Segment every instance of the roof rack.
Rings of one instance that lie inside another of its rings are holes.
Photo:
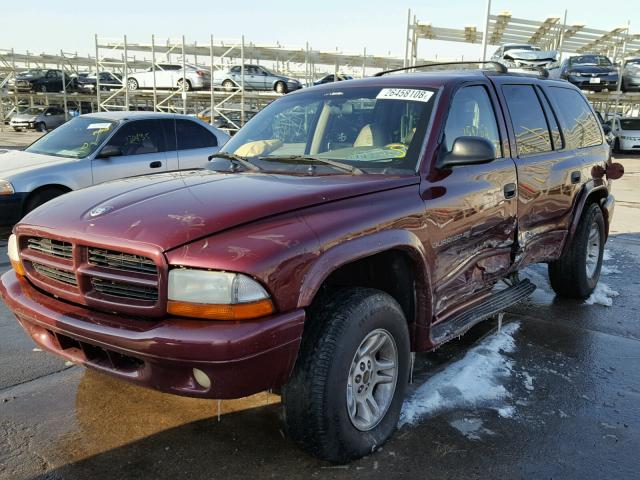
[[[373,76],[378,77],[388,74],[400,71],[404,71],[413,69],[430,67],[452,65],[477,65],[490,64],[496,67],[497,71],[500,73],[507,73],[508,71],[507,67],[499,62],[493,61],[457,61],[453,62],[446,62],[427,64],[420,65],[416,65],[394,69],[378,72]]]

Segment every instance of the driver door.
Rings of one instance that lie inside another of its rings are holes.
[[[511,250],[515,239],[517,206],[517,179],[515,162],[509,155],[506,129],[502,117],[495,114],[500,111],[495,93],[489,84],[474,84],[461,87],[453,96],[445,125],[441,154],[450,152],[456,139],[462,136],[484,137],[494,144],[497,158],[485,164],[461,165],[436,171],[423,185],[422,197],[425,201],[428,244],[427,250],[432,250],[435,261],[434,279],[435,291],[435,315],[440,315],[450,307],[457,305],[492,287],[493,283],[503,276],[511,266]]]
[[[103,149],[107,146],[118,147],[120,154],[101,159],[100,151],[92,161],[92,171],[94,184],[127,177],[162,172],[167,170],[167,161],[166,144],[163,127],[160,120],[135,120],[126,123],[113,135]]]

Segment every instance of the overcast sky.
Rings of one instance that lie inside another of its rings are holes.
[[[333,0],[243,0],[230,2],[193,0],[182,2],[161,0],[147,1],[136,0],[99,2],[30,0],[26,2],[4,0],[0,8],[0,49],[14,48],[19,52],[53,53],[61,50],[83,54],[94,54],[94,34],[107,38],[117,38],[127,33],[130,42],[148,43],[152,33],[158,38],[177,38],[184,34],[188,42],[209,43],[209,35],[213,34],[216,39],[235,40],[244,34],[247,41],[259,44],[281,44],[288,47],[303,47],[306,41],[315,50],[339,50],[348,53],[362,52],[365,46],[368,54],[403,56],[407,9],[412,8],[421,23],[431,23],[435,26],[457,28],[475,25],[482,31],[486,0],[429,0],[399,1],[379,0],[357,1]],[[549,16],[561,17],[568,9],[568,23],[582,23],[592,28],[609,29],[625,25],[630,20],[632,32],[640,32],[640,8],[630,8],[639,0],[609,3],[591,0],[493,0],[492,13],[496,14],[508,9],[514,17],[543,20]],[[418,57],[425,58],[478,58],[481,46],[429,41],[420,41]],[[629,8],[620,8],[625,2]]]

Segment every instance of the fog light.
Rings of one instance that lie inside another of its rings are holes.
[[[193,375],[197,383],[202,387],[208,390],[211,386],[211,380],[207,374],[201,370],[196,368],[193,368]]]

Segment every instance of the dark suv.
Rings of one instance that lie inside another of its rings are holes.
[[[1,278],[0,295],[38,345],[65,358],[131,382],[180,395],[207,398],[235,398],[272,388],[282,393],[288,435],[312,454],[339,463],[368,454],[384,443],[396,428],[412,363],[412,353],[432,350],[531,294],[535,286],[518,276],[518,270],[533,263],[547,263],[552,287],[561,296],[585,299],[597,285],[614,205],[610,181],[623,175],[620,165],[613,163],[597,117],[579,90],[567,82],[476,70],[392,75],[328,84],[281,97],[258,114],[212,157],[207,169],[159,174],[103,184],[62,196],[28,214],[15,228],[8,245],[13,269]]]
[[[63,75],[62,70],[52,69],[31,69],[16,76],[15,83],[15,89],[19,92],[59,92],[63,90]]]

